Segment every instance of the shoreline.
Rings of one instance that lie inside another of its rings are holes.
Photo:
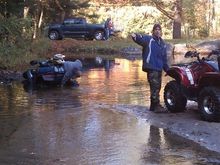
[[[166,129],[180,136],[193,141],[201,146],[206,148],[209,150],[220,153],[220,143],[218,139],[219,133],[220,132],[219,123],[211,123],[206,121],[202,121],[200,118],[199,113],[197,110],[197,106],[193,105],[190,105],[193,107],[188,107],[187,112],[179,113],[165,113],[163,114],[153,113],[149,111],[146,111],[146,108],[136,106],[132,107],[132,112],[135,116],[140,117],[145,120],[149,123],[157,127],[161,128]]]
[[[189,102],[187,108],[186,112],[178,113],[156,113],[148,111],[148,107],[135,105],[123,105],[119,104],[111,105],[103,103],[97,103],[96,107],[105,107],[117,112],[126,113],[134,116],[139,119],[143,120],[147,123],[156,127],[164,129],[169,131],[177,135],[193,142],[198,145],[207,149],[213,152],[220,154],[220,142],[218,139],[220,130],[219,123],[203,121],[200,118],[196,103]]]

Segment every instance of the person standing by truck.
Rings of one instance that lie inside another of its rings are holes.
[[[107,18],[107,20],[106,20],[104,25],[105,25],[104,37],[103,38],[104,40],[108,40],[110,36],[113,29],[113,25],[111,19],[112,18]]]

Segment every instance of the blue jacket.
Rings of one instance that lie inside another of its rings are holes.
[[[154,37],[149,35],[145,35],[143,36],[139,34],[137,34],[135,39],[134,37],[133,39],[135,42],[143,47],[142,53],[143,63],[142,67],[143,71],[147,71],[148,69],[153,70],[160,71],[164,70],[166,72],[169,68],[168,63],[167,65],[167,60],[166,45],[164,41],[160,38],[158,39]]]

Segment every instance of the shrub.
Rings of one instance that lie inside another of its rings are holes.
[[[208,29],[204,28],[201,28],[198,32],[198,36],[204,38],[209,36],[209,32]]]

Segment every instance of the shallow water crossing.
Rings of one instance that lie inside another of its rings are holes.
[[[141,71],[141,61],[137,60],[132,61],[123,59],[105,60],[99,59],[84,61],[85,66],[86,66],[82,76],[79,80],[80,87],[74,88],[69,87],[63,88],[56,88],[33,90],[23,88],[22,84],[12,84],[12,86],[0,86],[0,142],[1,146],[0,151],[0,165],[23,164],[56,165],[69,165],[106,164],[111,165],[124,164],[128,165],[151,164],[220,164],[220,156],[216,153],[207,150],[190,141],[180,137],[166,130],[151,125],[141,118],[130,114],[125,111],[118,111],[114,105],[139,105],[147,108],[149,104],[149,89],[146,80],[146,74]],[[164,77],[163,81],[164,83],[168,80]]]

